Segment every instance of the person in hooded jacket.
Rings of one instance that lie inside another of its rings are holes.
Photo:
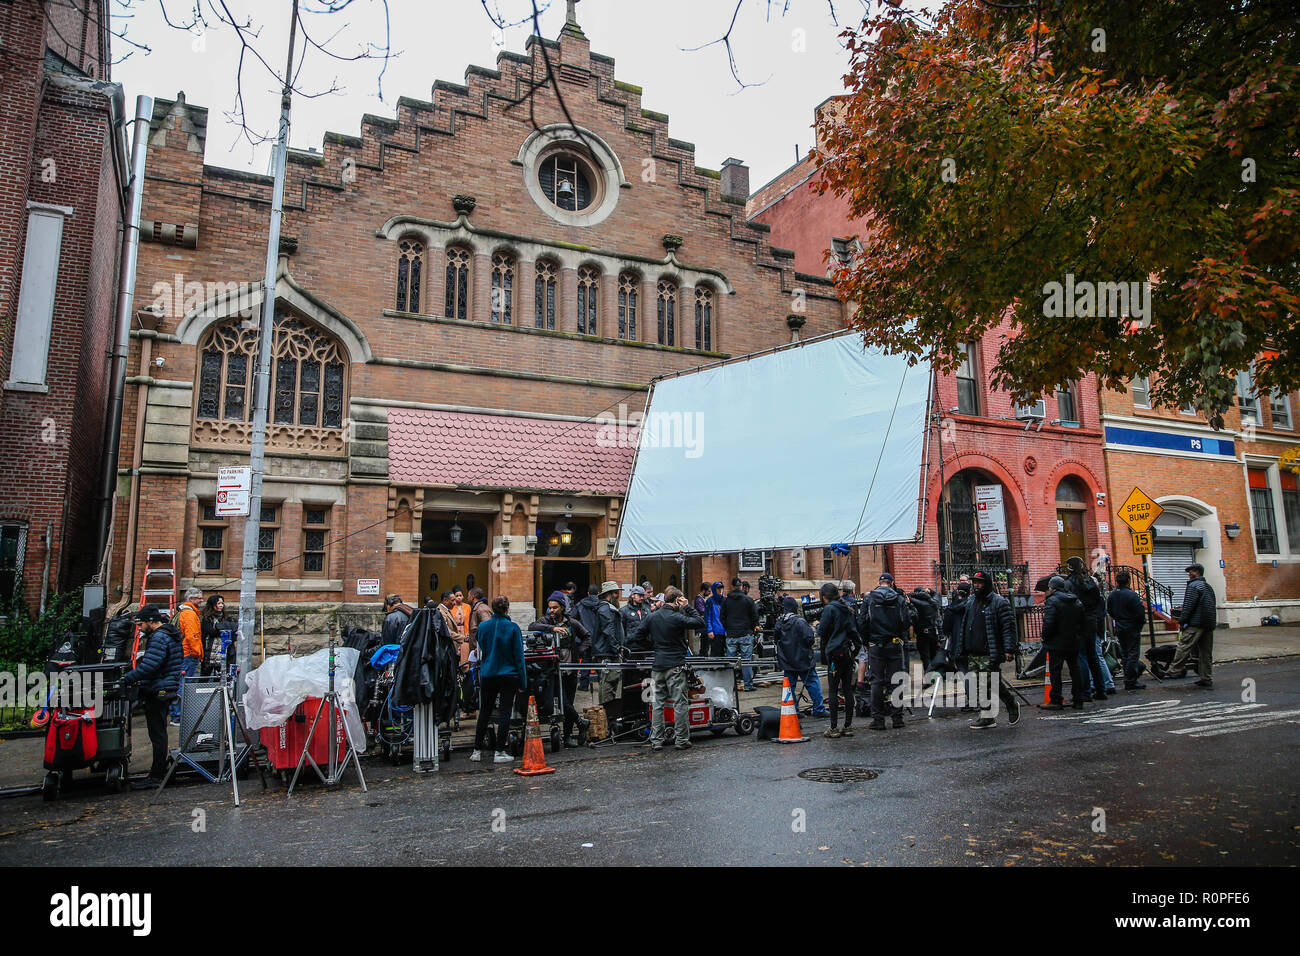
[[[721,657],[726,655],[726,633],[721,617],[721,609],[725,599],[723,592],[724,586],[722,581],[714,581],[710,587],[711,593],[706,602],[706,611],[704,616],[709,644],[707,650],[703,651],[707,656]]]
[[[1084,605],[1070,589],[1066,578],[1054,574],[1048,581],[1048,593],[1043,610],[1042,643],[1047,652],[1049,677],[1049,703],[1038,705],[1041,710],[1063,710],[1062,666],[1069,666],[1072,689],[1072,707],[1081,711],[1084,705],[1079,646],[1084,617]]]
[[[624,638],[624,645],[628,647],[629,652],[641,652],[649,649],[649,643],[641,633],[646,616],[650,613],[645,589],[639,585],[630,589],[628,602],[619,610]]]
[[[913,613],[902,594],[895,589],[893,575],[887,572],[880,574],[878,587],[865,596],[859,612],[859,632],[868,649],[868,670],[870,677],[872,719],[869,730],[886,730],[885,717],[890,715],[892,727],[898,730],[904,726],[902,711],[893,704],[890,692],[895,674],[904,671],[903,647],[914,621]]]
[[[168,770],[168,707],[178,692],[183,658],[181,633],[174,623],[165,621],[157,605],[147,604],[140,608],[135,617],[148,637],[148,644],[135,667],[124,675],[122,680],[125,685],[141,684],[140,701],[143,706],[152,750],[152,762],[148,777],[148,785],[159,785]]]
[[[414,612],[413,608],[403,603],[401,597],[396,594],[390,594],[385,597],[383,607],[385,615],[382,626],[382,635],[384,644],[400,644],[404,632]]]
[[[918,584],[909,598],[915,613],[914,635],[924,674],[929,672],[931,663],[938,649],[939,608],[934,592]]]
[[[972,577],[972,592],[953,646],[953,659],[959,668],[969,672],[990,674],[997,684],[998,695],[1012,725],[1020,721],[1019,701],[1001,678],[1000,667],[1003,662],[1013,660],[1017,644],[1014,612],[1007,598],[995,590],[992,579],[986,572],[979,571]],[[987,729],[996,725],[996,718],[983,714],[970,725],[972,729]]]
[[[829,716],[825,706],[820,682],[816,671],[813,650],[815,635],[812,628],[800,613],[799,602],[791,596],[781,598],[782,613],[776,621],[776,660],[790,686],[792,696],[796,695],[798,682],[802,680],[812,702],[811,716],[817,718]]]
[[[579,604],[582,623],[588,627],[592,637],[592,650],[594,661],[602,663],[617,663],[622,661],[624,644],[622,621],[616,601],[621,589],[617,582],[607,581],[599,587],[595,600],[591,601],[592,595]],[[599,670],[599,703],[604,708],[611,728],[622,715],[622,672],[619,668],[609,667]],[[593,624],[587,626],[588,614]]]
[[[818,633],[821,643],[821,660],[828,668],[828,695],[831,725],[823,736],[830,738],[854,735],[851,726],[854,709],[854,680],[859,639],[852,609],[841,599],[838,587],[828,582],[820,587],[820,595],[824,605],[818,625]],[[839,698],[842,693],[845,707],[845,721],[842,732],[838,727]]]
[[[1107,688],[1114,689],[1114,680],[1099,652],[1099,622],[1104,627],[1105,602],[1097,581],[1086,569],[1083,560],[1077,556],[1071,556],[1066,563],[1070,573],[1067,578],[1070,589],[1085,607],[1080,638],[1080,669],[1083,679],[1084,696],[1100,702],[1108,699]]]

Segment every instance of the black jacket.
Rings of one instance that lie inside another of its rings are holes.
[[[441,613],[435,608],[421,608],[415,613],[395,665],[393,702],[404,707],[432,703],[437,723],[453,720],[457,709],[459,661],[458,651]]]
[[[955,658],[967,658],[971,656],[988,657],[995,663],[1000,662],[1006,653],[1013,653],[1017,645],[1014,615],[1007,597],[993,591],[984,598],[973,592],[962,617],[958,640],[954,642],[952,653]]]
[[[858,631],[864,642],[871,644],[883,644],[892,642],[896,638],[905,640],[915,620],[915,613],[902,594],[889,585],[882,584],[866,594],[858,611]]]
[[[640,607],[634,607],[630,600],[618,610],[623,634],[623,643],[631,650],[640,650],[648,648],[648,641],[641,633],[646,616],[650,613],[648,605],[643,601]]]
[[[751,633],[758,625],[758,615],[755,601],[738,588],[729,593],[723,601],[719,614],[721,622],[728,637],[738,637]]]
[[[554,623],[546,616],[534,620],[528,626],[528,631],[550,634],[557,628],[563,628],[569,631],[568,637],[562,637],[558,645],[558,656],[560,661],[567,662],[577,660],[580,655],[584,658],[590,647],[590,634],[579,619],[565,616],[559,624]]]
[[[385,616],[382,627],[382,636],[385,644],[400,644],[402,636],[411,618],[411,609],[404,605],[398,605]]]
[[[1216,596],[1212,587],[1202,577],[1188,583],[1178,621],[1182,627],[1193,627],[1213,629],[1217,624]]]
[[[1145,617],[1145,608],[1139,595],[1128,587],[1116,587],[1108,596],[1107,607],[1116,630],[1131,633],[1141,630]]]
[[[908,596],[915,615],[914,627],[918,632],[937,631],[940,615],[938,602],[925,590],[915,590]]]
[[[943,608],[942,615],[941,632],[945,638],[951,639],[960,632],[966,611],[971,598],[969,594],[962,598],[958,591],[958,595],[951,599],[947,606]],[[952,650],[952,643],[950,639],[949,646]]]
[[[813,629],[799,614],[787,612],[780,616],[776,624],[776,661],[782,670],[805,674],[814,667],[813,647],[815,640]]]
[[[705,631],[706,623],[693,606],[678,608],[666,605],[645,616],[642,628],[643,635],[648,637],[653,649],[652,669],[658,671],[670,670],[685,664],[688,647],[687,632],[691,630]]]
[[[840,598],[826,605],[821,615],[818,632],[821,642],[821,662],[829,665],[831,658],[852,657],[856,655],[859,644],[858,634],[853,612]]]
[[[1042,629],[1042,644],[1050,651],[1056,651],[1077,654],[1083,634],[1084,610],[1082,602],[1070,590],[1054,591],[1047,598],[1044,607]]]
[[[609,602],[596,598],[596,605],[591,611],[594,621],[594,627],[588,626],[592,636],[592,652],[596,660],[606,660],[618,658],[624,643],[621,617],[617,608]],[[581,619],[586,626],[586,615]]]
[[[1084,639],[1095,636],[1104,624],[1105,610],[1106,603],[1096,579],[1086,571],[1080,570],[1069,575],[1067,579],[1071,591],[1080,601],[1084,609],[1081,633]]]
[[[135,668],[125,674],[122,680],[127,684],[140,683],[143,697],[174,697],[178,691],[180,670],[182,665],[182,637],[175,623],[168,622],[155,629],[149,637],[146,649]]]

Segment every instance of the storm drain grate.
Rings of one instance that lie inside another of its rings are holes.
[[[811,768],[800,772],[798,776],[809,781],[828,783],[845,783],[859,781],[872,780],[878,778],[878,772],[866,767],[841,765],[827,767]]]

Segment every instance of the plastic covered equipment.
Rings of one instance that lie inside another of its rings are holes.
[[[329,647],[306,656],[295,658],[288,655],[277,655],[269,658],[248,674],[243,702],[246,727],[251,731],[283,725],[306,698],[323,698],[329,689]],[[358,754],[366,750],[366,738],[355,700],[354,675],[360,655],[357,649],[336,647],[334,685],[350,744]]]

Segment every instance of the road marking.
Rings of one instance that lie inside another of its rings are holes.
[[[1171,713],[1155,716],[1124,718],[1120,720],[1108,720],[1101,718],[1096,722],[1105,722],[1122,727],[1134,727],[1190,717],[1194,719],[1225,719],[1234,717],[1241,712],[1266,706],[1258,703],[1246,704],[1217,704],[1207,703],[1185,708],[1179,708]]]
[[[1183,734],[1198,738],[1203,737],[1211,737],[1282,724],[1291,724],[1300,723],[1300,709],[1286,711],[1279,711],[1256,714],[1230,724],[1219,724],[1212,726],[1196,726],[1171,730],[1170,733]]]

